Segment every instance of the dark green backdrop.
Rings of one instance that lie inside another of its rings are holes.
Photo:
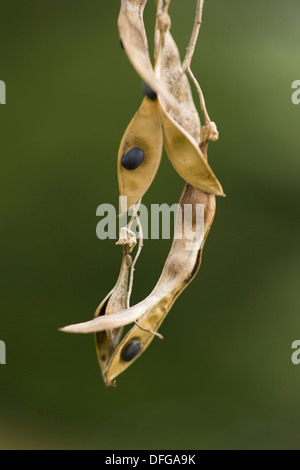
[[[92,336],[74,336],[58,333],[59,326],[91,318],[97,305],[114,284],[119,268],[121,253],[112,240],[100,241],[96,238],[96,207],[103,202],[117,203],[116,154],[124,130],[141,101],[141,82],[119,46],[116,23],[120,1],[98,0],[0,0],[0,78],[7,84],[7,104],[0,107],[1,244],[1,293],[0,338],[7,344],[7,366],[0,365],[0,448],[200,449],[227,448],[299,448],[300,392],[300,367],[291,363],[291,343],[300,337],[299,286],[299,169],[300,106],[291,104],[291,83],[299,78],[300,0],[243,0],[206,0],[203,25],[193,65],[205,93],[210,115],[218,124],[221,139],[209,149],[210,162],[223,185],[227,199],[218,199],[216,220],[208,239],[200,273],[174,306],[161,329],[166,340],[155,340],[145,354],[119,378],[117,389],[105,389],[99,373]],[[146,241],[142,261],[137,265],[134,301],[140,300],[149,293],[156,281],[169,248],[169,241]],[[145,203],[177,202],[184,184],[165,157],[156,180],[145,198]],[[173,18],[172,31],[184,54],[192,25],[195,1],[173,0],[170,11]],[[147,8],[147,27],[152,37],[154,9],[152,3]]]

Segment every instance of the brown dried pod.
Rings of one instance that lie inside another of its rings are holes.
[[[176,92],[176,97],[181,106],[174,109],[167,107],[163,97],[159,96],[160,112],[163,128],[163,139],[167,154],[173,166],[183,179],[189,183],[207,193],[223,196],[224,195],[222,187],[207,162],[202,152],[199,147],[200,129],[199,118],[194,106],[191,91],[185,74],[182,78],[181,83]],[[164,42],[158,55],[156,65],[156,71],[171,89],[176,81],[181,65],[179,54],[175,43],[170,33],[168,31],[164,37]]]
[[[220,195],[224,195],[221,185],[206,161],[198,145],[200,134],[200,126],[198,114],[194,106],[187,77],[183,76],[174,97],[171,92],[179,74],[181,63],[177,47],[169,31],[159,31],[159,19],[156,24],[156,63],[154,72],[149,56],[147,39],[143,19],[143,13],[146,4],[146,0],[122,0],[118,24],[121,38],[132,64],[140,75],[157,94],[159,101],[144,100],[141,107],[129,125],[124,135],[120,146],[118,158],[118,174],[120,195],[127,196],[127,207],[123,206],[122,211],[127,210],[141,198],[148,189],[158,169],[161,157],[162,145],[161,124],[163,128],[163,142],[168,156],[175,169],[184,180],[205,192]],[[146,157],[141,165],[133,171],[122,166],[122,159],[129,149],[139,147],[145,152],[142,146],[147,147]],[[158,17],[163,13],[158,10]],[[195,128],[199,134],[195,135]]]
[[[155,74],[150,60],[147,37],[144,25],[143,16],[147,0],[121,0],[121,8],[118,20],[118,25],[120,37],[125,51],[131,63],[137,72],[148,85],[154,90],[163,96],[168,104],[176,107],[177,105],[176,101],[163,82],[158,79]]]
[[[207,236],[213,220],[215,211],[215,197],[204,193],[188,184],[187,183],[180,201],[181,208],[186,204],[191,204],[193,208],[193,231],[196,226],[195,208],[197,204],[204,204],[204,238],[196,241],[192,250],[187,249],[188,240],[183,233],[181,240],[179,236],[184,222],[181,216],[178,217],[175,232],[175,238],[160,278],[155,288],[145,300],[132,307],[109,316],[99,316],[93,320],[79,324],[66,327],[62,331],[73,333],[91,333],[115,329],[138,320],[141,327],[157,331],[176,299],[196,275],[200,265],[204,241]],[[133,339],[139,339],[141,348],[135,359],[147,348],[154,337],[149,331],[143,331],[136,324],[121,341],[115,351],[111,352],[110,361],[106,369],[106,381],[108,385],[134,361],[125,361],[122,357],[123,348]],[[102,344],[104,338],[100,335],[97,342]]]
[[[198,204],[204,204],[204,239],[197,249],[192,252],[186,251],[186,240],[179,240],[175,238],[161,276],[155,288],[148,298],[136,306],[138,310],[144,310],[144,314],[138,320],[138,325],[133,326],[120,343],[113,355],[107,373],[108,382],[112,381],[141,355],[150,344],[154,337],[151,332],[157,331],[176,299],[192,280],[200,267],[204,242],[212,224],[215,212],[215,199],[213,195],[206,194],[187,184],[183,192],[180,203],[182,208],[186,204],[192,203],[193,209]],[[197,144],[200,140],[200,120],[195,106],[187,77],[184,74],[175,95],[181,105],[180,110],[170,108],[168,118],[175,120],[174,126],[182,126],[186,132],[193,138]],[[170,33],[168,31],[164,38],[163,46],[156,64],[157,69],[170,90],[172,90],[180,69],[181,63],[177,47]],[[132,344],[140,344],[135,354],[126,362],[123,357],[123,351]],[[175,233],[182,230],[184,222],[178,217]],[[156,37],[156,49],[159,42]],[[165,114],[169,112],[165,108]],[[140,313],[133,310],[132,313]],[[202,155],[203,160],[207,157]],[[128,317],[128,310],[125,315]]]
[[[156,332],[159,328],[175,301],[196,275],[200,267],[203,249],[203,245],[212,224],[215,212],[215,197],[202,192],[188,184],[184,188],[180,203],[182,207],[186,204],[192,204],[195,213],[195,208],[197,204],[204,204],[204,230],[205,238],[198,241],[198,247],[190,251],[185,248],[188,241],[184,238],[180,239],[175,239],[164,267],[160,278],[156,286],[150,295],[144,301],[132,308],[136,310],[135,314],[140,315],[140,312],[144,312],[142,316],[138,316],[138,325],[133,326],[129,332],[124,337],[113,354],[107,372],[107,384],[111,383],[119,375],[133,363],[147,348],[155,337],[151,332]],[[139,341],[140,348],[137,354],[128,362],[123,359],[122,354],[127,345],[134,340]],[[183,222],[179,216],[176,230],[181,231]],[[193,220],[193,227],[195,230],[195,220]],[[124,315],[128,316],[128,309]]]
[[[120,196],[127,196],[127,204],[121,207],[122,212],[127,211],[132,205],[137,203],[143,196],[151,184],[157,172],[161,160],[163,144],[161,121],[157,102],[144,97],[144,99],[141,106],[126,130],[121,142],[118,157],[118,176]],[[140,165],[133,169],[126,169],[122,163],[122,159],[130,150],[135,148],[140,148],[144,154],[144,158]],[[124,198],[120,201],[124,204]]]
[[[116,285],[100,304],[95,313],[95,318],[112,315],[126,308],[127,304],[127,297],[129,273],[132,262],[128,247],[124,246],[123,251],[123,255],[120,272]],[[97,355],[102,374],[105,381],[107,380],[107,371],[113,354],[119,342],[122,332],[122,328],[115,328],[115,329],[99,332],[95,336]]]
[[[159,165],[163,138],[168,155],[175,168],[187,182],[179,202],[182,210],[178,213],[173,243],[159,280],[150,295],[133,307],[128,307],[127,287],[131,258],[125,246],[120,276],[114,290],[105,298],[96,311],[96,318],[87,322],[66,327],[62,330],[74,333],[96,333],[96,344],[98,357],[106,385],[114,385],[114,379],[138,358],[150,344],[161,324],[177,298],[195,276],[200,266],[204,243],[211,227],[215,212],[215,194],[223,194],[221,186],[206,161],[207,142],[202,142],[205,154],[200,150],[200,122],[193,100],[189,83],[186,76],[182,74],[181,63],[177,47],[168,30],[169,22],[165,22],[167,26],[163,28],[156,24],[156,55],[155,80],[152,79],[152,70],[143,22],[143,12],[146,0],[123,0],[119,21],[121,38],[130,59],[138,72],[144,78],[148,72],[152,81],[146,80],[158,95],[158,99],[154,102],[145,98],[140,109],[128,127],[122,140],[118,160],[118,169],[120,193],[128,197],[128,205],[121,209],[126,210],[138,201],[152,182]],[[197,228],[197,209],[199,204],[204,206],[204,231],[197,237],[192,249],[188,248],[190,237],[185,228],[185,205],[192,206],[192,234]],[[139,163],[132,172],[131,161],[127,154],[133,149],[142,149],[143,153]],[[135,324],[120,342],[122,327],[138,320]],[[171,101],[169,98],[180,75],[182,75]],[[162,2],[158,0],[158,12],[161,13]],[[153,133],[147,133],[147,127],[152,129]],[[156,143],[148,141],[150,135]],[[172,101],[176,101],[176,106],[172,106]]]

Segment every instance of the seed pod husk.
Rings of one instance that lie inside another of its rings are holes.
[[[143,196],[151,184],[156,174],[160,164],[163,144],[162,137],[162,127],[157,102],[144,98],[140,108],[131,121],[125,132],[120,145],[118,156],[118,179],[120,196],[127,196],[127,205],[125,205],[122,199],[122,212],[126,212],[132,205],[137,203]],[[134,170],[127,170],[122,164],[122,158],[132,149],[137,147],[143,150],[144,156],[142,163]]]
[[[126,308],[127,304],[127,295],[129,272],[132,263],[132,259],[128,251],[128,247],[124,246],[123,251],[123,255],[120,272],[116,285],[100,304],[95,313],[95,318],[112,315]],[[97,355],[104,380],[109,385],[113,385],[113,381],[107,380],[107,371],[113,354],[120,340],[122,334],[123,328],[110,329],[106,331],[99,332],[95,334],[95,339]]]
[[[151,62],[149,55],[148,42],[144,26],[143,15],[147,0],[121,0],[121,8],[118,20],[118,26],[121,40],[123,44],[126,53],[131,63],[137,72],[141,77],[156,93],[160,93],[164,98],[168,104],[176,107],[177,103],[173,96],[168,90],[164,83],[156,77]]]

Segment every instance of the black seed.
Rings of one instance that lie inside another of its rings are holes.
[[[123,50],[125,50],[123,42],[121,38],[119,38],[120,45]]]
[[[122,156],[121,161],[121,162],[124,167],[125,168],[129,170],[133,170],[140,166],[144,159],[144,152],[141,148],[137,147],[134,147],[126,154]]]
[[[121,357],[125,362],[129,362],[140,352],[141,348],[141,344],[139,340],[135,339],[132,340],[124,346],[123,351],[122,349]]]
[[[143,83],[143,91],[144,95],[148,97],[149,99],[153,101],[157,99],[157,95],[155,91],[151,89],[147,83]]]

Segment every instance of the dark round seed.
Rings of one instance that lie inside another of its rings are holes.
[[[129,170],[133,170],[139,167],[143,161],[144,159],[144,152],[141,148],[137,147],[135,147],[130,150],[129,150],[127,154],[123,155],[121,159],[121,162],[124,167],[125,168]]]
[[[157,99],[157,95],[155,91],[151,89],[147,83],[143,83],[143,91],[144,95],[148,97],[149,99],[153,101]]]
[[[120,45],[123,50],[125,50],[123,42],[121,38],[119,38]]]
[[[141,344],[139,340],[135,339],[132,340],[124,346],[123,351],[122,349],[121,357],[125,362],[129,362],[140,352],[141,348]]]

